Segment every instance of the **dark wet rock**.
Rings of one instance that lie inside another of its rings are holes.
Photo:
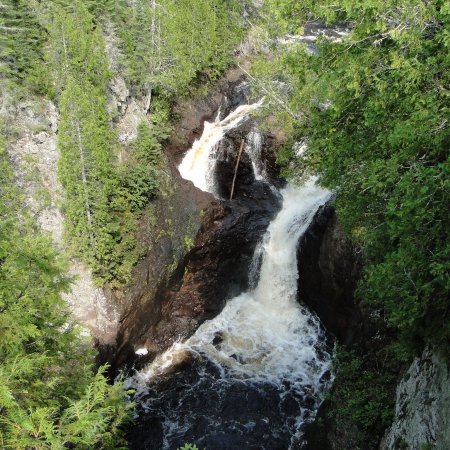
[[[141,222],[139,241],[148,248],[147,254],[134,270],[132,283],[123,290],[108,293],[118,302],[128,305],[121,321],[117,341],[117,349],[101,349],[105,359],[111,362],[114,369],[133,364],[140,368],[175,341],[189,337],[203,321],[213,317],[221,311],[227,299],[238,294],[248,287],[250,266],[254,250],[274,215],[281,206],[281,198],[268,184],[255,180],[249,155],[244,154],[237,172],[233,201],[220,201],[194,187],[192,183],[181,179],[176,166],[180,158],[180,149],[184,154],[197,136],[191,129],[201,129],[202,120],[212,120],[226,91],[230,109],[247,100],[239,89],[242,84],[241,74],[233,72],[208,97],[178,106],[180,117],[179,124],[165,149],[167,157],[167,173],[161,194],[153,204],[153,209]],[[228,199],[234,174],[235,162],[241,143],[256,124],[255,120],[251,118],[239,127],[230,131],[219,145],[219,155],[216,174],[221,198]],[[144,347],[149,351],[146,356],[135,357],[135,349]],[[266,143],[263,157],[273,160],[272,150]],[[273,178],[280,184],[277,169],[272,169]],[[229,90],[238,87],[237,92]]]
[[[226,133],[224,139],[219,143],[217,151],[217,160],[214,177],[217,185],[217,194],[222,198],[229,199],[230,197],[234,175],[236,170],[236,178],[233,198],[241,196],[253,196],[254,186],[255,182],[267,186],[267,182],[278,188],[282,187],[286,182],[280,177],[279,166],[276,165],[273,146],[274,138],[271,134],[262,134],[262,149],[260,158],[264,165],[267,178],[264,182],[255,180],[254,170],[250,156],[243,150],[238,166],[237,161],[241,143],[246,146],[248,142],[248,137],[258,124],[254,119],[250,119],[241,126]]]
[[[212,200],[209,194],[193,192],[192,197],[186,196],[185,186],[181,183],[180,190],[171,195],[168,204],[160,205],[157,224],[165,233],[152,247],[160,250],[150,252],[138,266],[135,272],[135,283],[121,294],[135,299],[128,313],[121,321],[121,331],[118,337],[118,352],[113,362],[117,368],[126,363],[136,363],[140,366],[176,341],[190,336],[203,321],[213,317],[221,311],[227,298],[233,297],[248,287],[248,273],[255,247],[280,205],[280,200],[266,184],[256,182],[232,202]],[[149,356],[135,359],[134,352],[139,346],[149,349]],[[193,207],[203,197],[206,205],[199,215]],[[192,221],[192,230],[188,232],[185,223],[188,219]],[[189,207],[189,198],[192,203]]]
[[[238,68],[232,68],[226,74],[206,95],[197,96],[188,100],[180,100],[173,106],[173,114],[178,118],[178,122],[165,148],[166,153],[174,164],[178,165],[187,149],[191,147],[193,142],[200,137],[203,131],[203,125],[205,121],[213,121],[216,117],[220,107],[223,113],[222,105],[225,99],[230,95],[234,88],[240,84],[245,80],[245,76],[242,70]]]
[[[143,364],[154,356],[160,348],[142,338],[144,331],[149,327],[158,326],[163,317],[162,302],[158,300],[157,294],[161,287],[167,285],[176,274],[180,264],[200,229],[204,218],[202,211],[207,210],[214,200],[212,196],[197,189],[191,184],[181,179],[173,170],[172,175],[162,178],[162,194],[152,203],[152,208],[147,210],[140,223],[138,234],[140,243],[147,253],[133,270],[133,281],[121,290],[110,290],[106,292],[111,301],[122,304],[124,312],[120,321],[115,347],[99,347],[104,360],[112,363],[115,368],[120,368],[134,353],[137,348],[146,347],[149,352],[145,357],[139,357],[139,363]]]
[[[338,222],[332,207],[326,206],[319,210],[308,230],[300,240],[298,249],[299,287],[298,293],[299,300],[315,311],[328,331],[334,334],[341,343],[348,344],[362,339],[364,332],[363,310],[354,302],[354,290],[361,273],[361,262],[352,243],[344,233]]]
[[[229,84],[228,91],[222,104],[220,109],[219,116],[219,120],[222,120],[226,117],[239,106],[246,104],[250,104],[257,101],[251,96],[249,84],[244,77]]]
[[[169,280],[158,287],[153,300],[143,305],[140,310],[136,309],[132,312],[132,319],[128,320],[124,326],[124,335],[120,336],[124,344],[131,341],[134,346],[143,346],[151,350],[154,354],[168,348],[175,340],[188,338],[204,320],[212,318],[221,311],[227,299],[235,296],[248,287],[248,273],[255,247],[265,231],[279,204],[278,199],[270,196],[270,190],[260,189],[259,183],[255,190],[255,197],[238,199],[234,202],[213,202],[211,208],[205,211],[200,231],[196,238],[192,248],[180,263]],[[133,355],[124,347],[127,354],[123,360],[134,361]]]
[[[214,346],[219,347],[221,342],[223,341],[223,337],[221,332],[216,332],[213,340],[212,343]]]

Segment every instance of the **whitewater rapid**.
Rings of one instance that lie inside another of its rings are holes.
[[[288,400],[296,403],[295,420],[288,425],[288,419],[273,432],[296,436],[305,420],[311,420],[321,400],[322,395],[331,382],[330,371],[331,357],[323,330],[317,318],[297,302],[298,273],[296,256],[298,239],[307,229],[318,209],[329,200],[330,192],[319,187],[313,178],[299,186],[289,185],[281,191],[283,202],[282,209],[271,223],[261,243],[255,252],[254,264],[259,266],[258,279],[253,281],[254,288],[228,301],[222,312],[213,319],[203,323],[188,341],[176,343],[145,369],[135,375],[132,385],[139,397],[145,398],[149,391],[149,387],[179,364],[189,358],[200,361],[196,370],[200,374],[205,364],[215,371],[214,377],[205,371],[179,394],[179,406],[209,389],[220,397],[220,402],[226,403],[226,397],[233,385],[245,385],[264,392],[268,385],[275,390],[273,404],[277,407]],[[197,411],[184,411],[181,407],[166,411],[165,434],[167,444],[163,447],[170,450],[174,437],[195,427]],[[225,429],[225,423],[213,421],[207,427]],[[237,428],[237,424],[230,424],[233,434]],[[146,401],[146,407],[152,409],[152,401]],[[306,396],[309,403],[305,406],[302,402]]]
[[[306,230],[318,208],[328,201],[330,192],[318,186],[312,178],[300,187],[289,185],[281,191],[284,206],[272,222],[255,254],[255,265],[262,256],[258,282],[249,282],[257,287],[229,300],[221,313],[213,319],[203,323],[192,337],[183,343],[177,343],[139,375],[145,392],[145,384],[164,372],[187,352],[198,354],[227,369],[226,377],[257,381],[265,380],[280,384],[284,380],[314,385],[316,390],[320,390],[316,383],[329,368],[330,359],[319,357],[315,347],[322,333],[321,327],[317,319],[297,303],[297,284],[298,276],[296,252],[298,239]]]

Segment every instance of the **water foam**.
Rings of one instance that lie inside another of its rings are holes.
[[[181,175],[184,179],[192,181],[195,186],[204,191],[214,193],[214,182],[213,177],[215,161],[217,156],[215,152],[217,145],[221,140],[226,132],[236,127],[246,120],[251,113],[259,108],[262,105],[263,99],[258,102],[253,104],[241,105],[233,111],[223,120],[219,120],[219,114],[214,122],[204,122],[204,129],[201,137],[195,141],[192,147],[186,154],[178,168]]]
[[[210,445],[225,437],[255,435],[250,423],[246,424],[232,418],[223,422],[211,412],[206,415],[192,406],[209,391],[208,402],[214,396],[215,402],[225,409],[230,397],[237,391],[250,398],[271,395],[270,402],[278,412],[279,423],[275,425],[263,417],[256,418],[258,431],[267,422],[273,443],[260,447],[270,449],[277,439],[301,439],[299,430],[305,421],[312,420],[323,393],[331,383],[330,370],[331,356],[327,348],[324,332],[318,319],[297,302],[297,283],[298,277],[296,251],[298,239],[307,229],[319,207],[329,201],[330,192],[318,186],[313,178],[300,187],[289,185],[281,192],[283,199],[282,209],[271,223],[262,241],[255,251],[255,260],[259,258],[259,278],[252,289],[228,301],[222,312],[213,319],[203,323],[192,337],[183,343],[177,343],[159,357],[144,370],[136,374],[131,384],[137,391],[137,397],[144,399],[144,408],[164,418],[164,448],[169,449],[178,438],[180,443],[199,421],[205,422],[204,438]],[[191,358],[196,376],[177,383],[177,405],[168,410],[158,392],[158,383],[164,376],[175,371],[180,363]],[[287,405],[294,403],[294,412],[283,412]],[[235,404],[236,413],[247,406]]]
[[[255,258],[262,258],[258,282],[255,288],[228,301],[222,312],[212,320],[204,322],[193,336],[183,343],[177,343],[140,374],[143,381],[148,382],[161,374],[186,352],[200,354],[216,364],[227,368],[227,376],[257,381],[265,380],[277,383],[288,380],[316,385],[323,373],[328,370],[330,358],[317,350],[316,345],[323,333],[317,319],[297,302],[297,281],[298,277],[296,253],[296,244],[299,238],[306,230],[318,208],[330,198],[330,192],[321,188],[311,179],[299,188],[291,185],[282,190],[283,207],[268,229],[261,245],[255,253]]]

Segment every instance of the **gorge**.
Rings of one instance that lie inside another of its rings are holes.
[[[0,447],[7,449],[175,449],[410,450],[449,449],[449,229],[448,23],[450,16],[446,2],[372,2],[269,0],[97,0],[5,0],[0,7],[0,129]]]
[[[134,375],[127,384],[136,390],[140,414],[138,433],[132,433],[132,448],[173,448],[187,442],[194,442],[207,448],[291,448],[292,442],[301,443],[301,427],[307,421],[311,421],[322,395],[331,381],[329,351],[323,329],[318,320],[307,308],[297,303],[297,243],[300,236],[305,232],[317,211],[330,197],[331,193],[318,187],[312,179],[297,187],[289,185],[281,190],[281,209],[270,224],[261,241],[256,247],[250,267],[249,290],[227,300],[223,310],[214,318],[203,323],[187,341],[176,343],[152,363]],[[204,133],[187,153],[179,167],[181,174],[200,188],[216,192],[215,170],[219,140],[227,130],[237,126],[255,106],[239,106],[220,122],[216,122],[216,133],[211,132],[211,124],[205,124]],[[252,168],[260,165],[261,161],[252,161]],[[257,152],[250,152],[250,158]]]

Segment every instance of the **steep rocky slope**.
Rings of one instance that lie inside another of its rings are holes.
[[[6,118],[8,126],[14,131],[14,136],[7,148],[14,167],[16,179],[25,196],[25,205],[44,231],[49,233],[57,247],[64,250],[63,237],[63,216],[60,208],[63,191],[57,177],[59,154],[57,147],[58,111],[52,102],[36,98],[17,101],[6,95],[2,97],[2,116]],[[65,295],[75,319],[98,340],[105,344],[114,342],[120,311],[117,304],[109,303],[101,289],[94,285],[89,269],[77,259],[71,259],[67,274],[73,278],[70,292]]]
[[[440,450],[450,449],[450,372],[446,362],[440,355],[430,349],[426,349],[421,356],[415,359],[397,387],[395,413],[394,420],[381,447],[382,450],[393,450],[405,448],[425,450],[433,448]]]

